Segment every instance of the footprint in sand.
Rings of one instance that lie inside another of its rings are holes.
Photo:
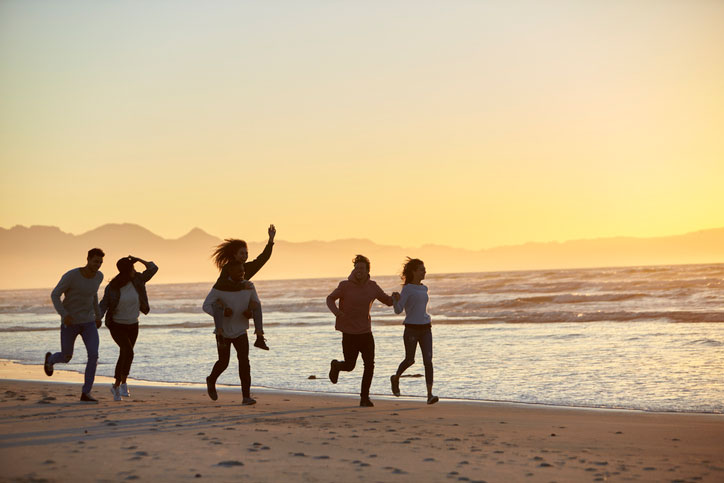
[[[245,464],[237,460],[228,460],[226,461],[222,461],[218,463],[217,462],[217,466],[228,467],[242,466]]]

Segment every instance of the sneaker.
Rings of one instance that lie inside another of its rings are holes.
[[[120,395],[124,397],[130,397],[130,393],[128,389],[127,383],[122,383],[120,386]]]
[[[438,396],[430,395],[427,400],[427,404],[430,405],[437,403],[439,400]]]
[[[390,377],[391,385],[391,389],[393,394],[398,397],[400,396],[399,379],[401,378],[397,375],[393,375]]]
[[[45,372],[47,376],[52,376],[53,374],[53,367],[50,363],[49,365],[49,360],[52,354],[48,351],[45,356],[44,369]]]
[[[250,397],[244,397],[242,403],[242,405],[248,406],[246,405],[252,405],[256,404],[257,401],[254,399]]]
[[[206,380],[207,388],[207,392],[210,398],[214,401],[218,400],[218,395],[215,386],[215,381],[214,381],[209,377],[207,377]]]
[[[339,361],[335,360],[332,360],[330,365],[329,378],[332,383],[332,384],[336,384],[338,380],[338,376],[340,371],[339,366]]]
[[[258,336],[253,346],[265,350],[269,350],[269,348],[266,343],[264,338],[260,336]]]
[[[114,401],[122,401],[120,388],[113,385],[112,386],[111,384],[110,391],[113,396]]]
[[[98,403],[98,400],[94,398],[89,394],[85,393],[82,393],[80,399],[80,401],[84,402],[93,403]]]
[[[370,399],[368,397],[366,398],[362,397],[360,401],[360,407],[374,407],[374,405]]]

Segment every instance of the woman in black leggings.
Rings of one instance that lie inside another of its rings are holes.
[[[403,338],[405,350],[405,358],[400,364],[395,375],[390,376],[392,391],[395,396],[400,396],[399,380],[404,371],[415,362],[415,354],[418,344],[422,352],[427,390],[427,404],[434,404],[440,399],[432,393],[433,381],[433,367],[432,362],[433,348],[431,326],[431,318],[427,311],[427,304],[429,299],[427,287],[421,283],[426,273],[424,263],[418,259],[412,259],[408,257],[402,271],[403,288],[400,294],[393,293],[395,313],[400,313],[404,310],[406,314],[404,321],[405,328]]]
[[[158,272],[158,267],[154,263],[130,256],[119,259],[116,265],[119,272],[105,288],[104,296],[100,304],[101,315],[106,314],[105,322],[114,340],[120,348],[119,355],[115,369],[115,381],[110,389],[115,401],[121,401],[123,397],[131,397],[127,385],[127,381],[134,355],[134,347],[137,339],[139,326],[138,321],[140,313],[148,314],[150,309],[145,284]],[[145,266],[144,272],[140,273],[136,272],[134,265],[137,261]]]

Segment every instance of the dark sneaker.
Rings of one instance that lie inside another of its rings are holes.
[[[98,400],[94,398],[91,395],[84,393],[83,392],[80,398],[80,401],[84,402],[93,403],[98,403]]]
[[[215,386],[215,381],[214,381],[209,377],[206,378],[207,392],[210,398],[214,401],[218,400],[218,395]]]
[[[339,371],[339,361],[335,360],[332,360],[330,366],[329,377],[330,381],[334,384],[336,384],[338,380]]]
[[[254,399],[250,397],[244,397],[242,403],[242,405],[249,406],[247,405],[252,405],[256,404],[257,401]]]
[[[439,400],[438,396],[430,395],[427,400],[427,404],[430,405],[437,403]]]
[[[400,396],[399,379],[401,378],[397,375],[393,375],[390,377],[391,385],[391,389],[393,394],[398,397]]]
[[[44,369],[45,372],[47,376],[52,376],[53,374],[53,366],[49,364],[49,360],[52,354],[48,351],[45,356]]]
[[[368,398],[362,398],[360,401],[360,406],[363,407],[374,407],[374,405],[370,399]]]
[[[266,343],[264,338],[262,337],[258,337],[253,345],[258,348],[265,350],[269,350],[269,348]]]

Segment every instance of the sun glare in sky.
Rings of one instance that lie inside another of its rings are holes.
[[[264,239],[267,224],[276,223],[280,239],[292,241],[368,238],[375,242],[411,246],[434,243],[474,249],[527,242],[615,236],[661,236],[724,225],[724,2],[712,1],[501,1],[406,2],[46,2],[2,1],[0,7],[0,226],[44,224],[78,234],[106,223],[135,222],[164,237],[178,237],[197,226],[215,235]]]

